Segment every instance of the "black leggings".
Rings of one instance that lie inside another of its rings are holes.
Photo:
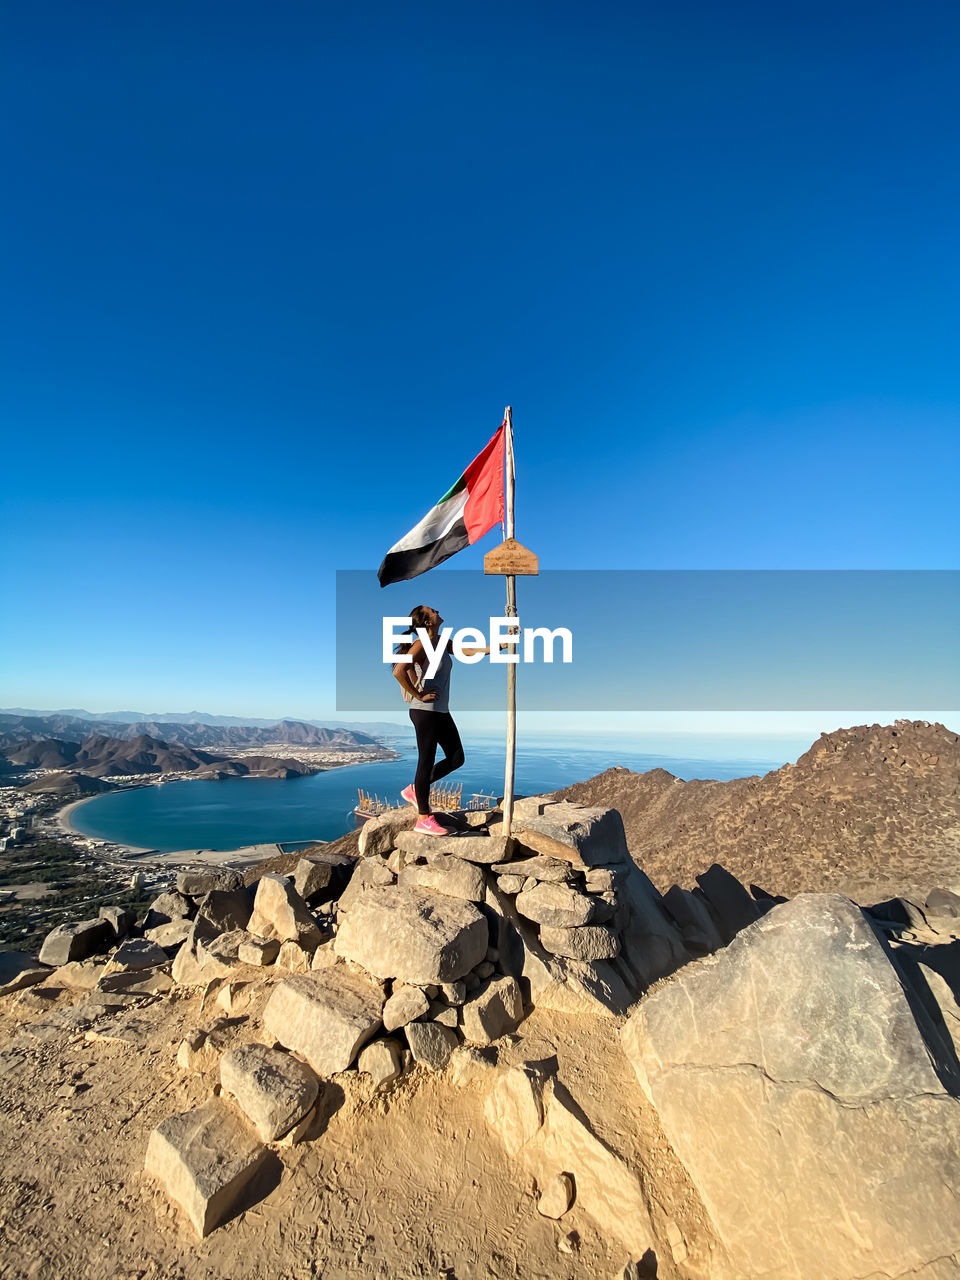
[[[422,708],[409,708],[409,715],[415,729],[418,751],[418,763],[414,783],[414,787],[419,813],[423,815],[430,813],[429,794],[431,784],[462,766],[465,758],[458,729],[450,713],[430,711]],[[445,756],[441,762],[435,763],[436,751],[439,744]]]

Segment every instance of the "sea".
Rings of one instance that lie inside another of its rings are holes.
[[[90,837],[166,853],[187,849],[232,850],[246,845],[277,842],[285,846],[335,839],[357,825],[353,812],[359,788],[393,804],[401,803],[399,791],[413,779],[417,752],[413,742],[400,739],[385,743],[401,753],[401,758],[339,767],[310,776],[290,779],[242,778],[213,781],[184,780],[109,793],[81,804],[69,817],[73,828]],[[637,749],[644,744],[617,734],[591,736],[526,734],[516,750],[515,794],[532,795],[562,788],[618,765],[640,772],[660,767],[683,779],[704,778],[721,780],[766,773],[799,754],[793,743],[783,758],[774,758],[770,746],[762,757],[668,755]],[[473,793],[503,794],[504,750],[503,736],[464,733],[466,763],[445,781],[462,785],[465,804]]]

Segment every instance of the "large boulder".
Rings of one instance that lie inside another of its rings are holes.
[[[240,929],[246,929],[253,909],[253,894],[247,888],[225,889],[216,888],[208,891],[200,901],[197,911],[197,916],[207,919],[220,931],[230,931]]]
[[[318,1095],[319,1083],[313,1070],[289,1054],[258,1043],[248,1043],[229,1050],[220,1059],[220,1078],[223,1091],[232,1097],[254,1126],[264,1142],[274,1141],[286,1133],[304,1117],[313,1105]]]
[[[172,1199],[182,1207],[200,1236],[205,1236],[231,1214],[263,1161],[266,1151],[248,1127],[220,1098],[214,1098],[195,1109],[169,1117],[150,1134],[145,1162],[145,1172],[159,1181]]]
[[[456,981],[484,960],[489,942],[489,928],[485,917],[470,903],[420,889],[389,888],[370,889],[358,899],[339,926],[335,943],[336,954],[354,961],[381,979],[391,978],[419,985]]]
[[[306,1060],[320,1076],[328,1076],[349,1067],[360,1049],[381,1025],[384,994],[379,985],[342,965],[293,975],[276,986],[264,1008],[263,1025],[281,1044]]]
[[[52,974],[52,970],[37,963],[29,953],[21,952],[0,952],[0,995],[8,994],[43,981]]]
[[[348,855],[320,851],[300,859],[294,871],[294,887],[304,900],[336,898],[346,885],[356,860]]]
[[[683,970],[644,1000],[622,1030],[622,1045],[731,1257],[731,1276],[847,1280],[857,1277],[955,1274],[960,1234],[960,1079],[954,1048],[925,1012],[888,946],[854,902],[835,895],[803,895],[774,909],[738,934],[726,949]]]
[[[177,920],[189,918],[192,914],[192,902],[184,895],[175,891],[168,891],[161,894],[151,903],[144,920],[144,928],[152,929]]]
[[[523,1002],[519,985],[513,977],[490,978],[477,993],[464,1003],[461,1010],[462,1028],[465,1039],[477,1044],[489,1044],[514,1031],[523,1017]]]
[[[340,913],[349,912],[369,889],[386,887],[395,883],[395,874],[378,858],[372,856],[357,862],[349,881],[338,901],[338,909]]]
[[[75,960],[81,960],[104,949],[114,935],[109,923],[102,919],[93,919],[71,924],[60,925],[47,935],[39,953],[40,964],[59,966]]]
[[[243,876],[236,869],[220,866],[206,866],[202,867],[181,869],[177,874],[176,887],[180,894],[189,897],[202,897],[214,889],[232,890],[241,888],[243,884]]]
[[[476,829],[471,829],[467,832],[445,836],[433,836],[410,831],[400,832],[396,839],[396,848],[409,857],[422,857],[430,860],[442,856],[453,856],[482,865],[490,865],[500,862],[509,855],[512,845],[504,836],[497,834],[492,835]]]
[[[248,932],[258,937],[296,941],[304,948],[312,950],[322,941],[321,931],[302,898],[288,881],[277,875],[265,875],[258,881],[253,910],[246,927]]]

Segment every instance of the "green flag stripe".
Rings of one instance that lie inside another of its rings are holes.
[[[462,474],[449,490],[438,500],[438,506],[451,498],[461,491],[465,486],[465,476]]]

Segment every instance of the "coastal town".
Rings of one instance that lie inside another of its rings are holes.
[[[234,744],[239,732],[230,731],[229,754],[196,748],[143,733],[128,737],[87,734],[77,743],[64,736],[46,736],[44,724],[19,738],[17,726],[4,725],[0,720],[0,872],[0,946],[28,946],[45,931],[83,906],[118,905],[137,911],[170,886],[180,865],[209,862],[244,867],[290,851],[299,843],[259,842],[224,851],[193,847],[169,852],[92,837],[73,828],[69,817],[78,806],[101,794],[181,781],[207,781],[233,777],[298,777],[355,764],[400,758],[398,752],[369,736],[283,721],[283,738],[251,729],[249,736],[267,739],[246,745]],[[118,773],[124,759],[137,760],[142,770]],[[171,740],[186,736],[173,724],[165,727]],[[180,763],[183,767],[159,769],[160,764]],[[140,726],[116,726],[113,731],[134,730]],[[191,726],[194,737],[205,726]]]

